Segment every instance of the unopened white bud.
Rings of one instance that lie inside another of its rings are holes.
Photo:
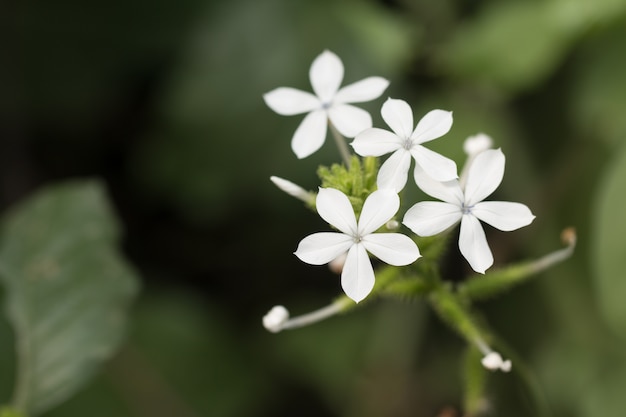
[[[468,137],[464,142],[463,146],[464,150],[467,155],[467,159],[462,170],[459,180],[459,185],[464,189],[470,167],[476,156],[492,147],[493,141],[488,135],[481,133]]]
[[[330,270],[334,273],[338,274],[338,275],[342,273],[343,269],[347,256],[347,252],[340,255],[336,258],[329,262],[328,266]]]
[[[389,230],[394,231],[398,229],[400,225],[398,221],[394,219],[390,220],[386,223],[386,228]]]
[[[491,148],[493,143],[491,137],[482,133],[477,134],[469,137],[464,141],[463,148],[466,154],[471,157]]]
[[[270,179],[278,188],[290,195],[308,204],[315,201],[315,194],[306,190],[298,185],[292,182],[282,178],[274,176],[271,176]]]
[[[498,353],[493,351],[484,356],[481,362],[483,366],[487,369],[492,370],[490,371],[500,370],[504,372],[510,372],[512,365],[510,360],[503,360],[502,356]]]
[[[279,305],[273,307],[263,318],[263,326],[269,331],[275,333],[279,332],[284,329],[284,324],[288,321],[289,317],[289,311],[283,306]]]

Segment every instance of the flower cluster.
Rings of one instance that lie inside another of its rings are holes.
[[[382,104],[381,115],[390,130],[372,127],[372,119],[368,112],[350,104],[372,100],[381,96],[390,83],[382,77],[371,77],[340,88],[344,73],[342,61],[330,51],[325,51],[313,61],[309,75],[314,94],[287,87],[277,88],[264,95],[265,104],[281,115],[307,114],[297,128],[290,144],[298,159],[308,157],[323,146],[328,132],[333,135],[344,163],[320,168],[318,174],[322,183],[317,192],[309,191],[287,180],[272,175],[271,180],[279,188],[314,209],[334,230],[314,233],[301,240],[294,254],[303,262],[314,265],[327,265],[341,276],[341,286],[346,295],[326,307],[298,317],[292,317],[284,306],[275,306],[263,319],[263,324],[271,333],[300,327],[325,319],[352,307],[373,293],[427,298],[438,315],[483,355],[482,364],[486,369],[508,372],[512,365],[486,343],[492,339],[469,309],[471,300],[503,292],[521,280],[571,256],[575,243],[575,235],[571,232],[565,248],[537,260],[486,273],[494,262],[482,222],[502,231],[511,231],[530,224],[535,217],[525,204],[501,201],[484,201],[498,188],[504,176],[505,156],[501,149],[493,149],[491,137],[481,134],[467,138],[464,143],[467,159],[459,175],[454,161],[428,148],[428,143],[447,134],[453,125],[453,112],[437,109],[427,112],[415,125],[411,106],[404,100],[389,98]],[[456,286],[449,285],[442,280],[438,267],[448,232],[460,223],[458,246],[461,254],[478,276]],[[413,159],[413,183],[427,195],[439,201],[419,201],[410,206],[403,215],[399,214],[402,194],[407,185]],[[378,268],[378,283],[370,255],[389,265]],[[345,138],[353,138],[350,144],[357,156],[351,154]],[[402,225],[409,229],[403,234],[399,230]],[[390,154],[381,164],[381,157]]]
[[[359,303],[371,292],[375,281],[373,268],[368,256],[368,252],[390,265],[403,266],[413,263],[421,256],[415,241],[400,233],[375,233],[395,217],[400,205],[399,194],[407,184],[411,161],[415,160],[413,176],[418,188],[442,202],[418,202],[405,213],[402,223],[419,236],[432,236],[443,232],[460,222],[459,250],[476,272],[483,273],[494,263],[480,220],[502,231],[511,231],[530,224],[534,218],[528,207],[519,203],[484,201],[499,186],[504,174],[505,157],[500,149],[490,149],[490,139],[485,135],[469,138],[465,147],[469,157],[465,178],[458,178],[456,162],[427,148],[424,144],[443,136],[451,129],[453,121],[452,112],[437,109],[427,112],[414,127],[412,108],[404,100],[388,98],[381,107],[381,116],[392,131],[373,127],[370,113],[349,104],[377,99],[388,86],[388,81],[380,77],[370,77],[340,89],[344,71],[342,61],[333,52],[325,51],[313,61],[309,75],[314,94],[283,86],[264,95],[265,102],[273,110],[282,115],[307,114],[292,137],[292,149],[298,158],[308,157],[324,144],[328,124],[346,137],[354,138],[350,146],[362,157],[378,157],[391,154],[380,167],[376,181],[377,189],[364,200],[358,220],[348,195],[337,188],[320,188],[314,203],[318,214],[339,232],[319,232],[304,238],[294,254],[304,262],[315,265],[327,264],[338,259],[342,259],[341,285],[347,296]],[[272,181],[289,194],[307,202],[312,194],[283,179],[272,177]]]

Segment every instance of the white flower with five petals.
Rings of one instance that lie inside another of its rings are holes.
[[[444,110],[435,110],[428,112],[418,123],[414,129],[412,108],[405,101],[390,98],[382,105],[381,114],[384,120],[393,132],[377,128],[371,128],[359,133],[351,144],[357,154],[364,156],[379,156],[389,153],[394,152],[381,166],[377,179],[378,189],[390,188],[398,192],[402,190],[406,184],[412,156],[416,162],[416,171],[420,166],[429,176],[438,181],[447,181],[457,178],[457,170],[455,162],[437,153],[426,148],[422,144],[440,137],[447,133],[452,125],[452,113]]]
[[[505,156],[499,149],[480,152],[473,160],[469,168],[464,188],[460,185],[458,180],[446,182],[437,182],[421,171],[416,171],[415,177],[417,184],[425,193],[443,201],[439,202],[426,201],[417,203],[406,212],[403,223],[419,236],[431,236],[439,233],[460,222],[459,249],[474,271],[484,273],[493,263],[493,257],[480,221],[484,222],[502,231],[511,231],[530,224],[535,217],[526,205],[519,203],[495,201],[482,201],[494,192],[501,182],[504,174]]]
[[[263,97],[267,105],[275,112],[282,115],[293,115],[308,113],[298,127],[295,132],[291,142],[292,149],[298,158],[302,159],[316,152],[323,144],[326,138],[328,119],[342,135],[352,138],[363,130],[372,127],[372,120],[370,114],[366,111],[349,104],[369,101],[378,98],[388,86],[389,82],[381,77],[369,77],[339,89],[344,75],[344,67],[338,56],[329,51],[325,51],[315,59],[310,68],[309,77],[315,95],[301,90],[287,87],[280,87],[267,93]]]
[[[323,265],[347,253],[341,276],[341,285],[347,296],[357,302],[363,300],[372,290],[375,280],[374,271],[367,252],[371,253],[384,262],[396,266],[404,266],[412,263],[420,257],[419,249],[413,240],[401,233],[373,233],[390,220],[398,211],[400,203],[398,195],[390,190],[378,190],[369,195],[365,201],[358,222],[349,200],[345,194],[338,190],[330,188],[320,188],[316,202],[316,207],[320,216],[326,221],[336,228],[340,232],[320,232],[306,237],[299,243],[295,255],[304,262],[315,265]]]

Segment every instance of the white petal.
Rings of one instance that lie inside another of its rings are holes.
[[[370,194],[365,201],[358,222],[358,234],[363,237],[375,231],[390,220],[395,215],[399,208],[400,204],[400,200],[396,192],[385,189],[381,189]]]
[[[411,107],[403,100],[388,98],[381,108],[381,114],[384,120],[391,129],[403,140],[409,138],[413,129],[413,115]]]
[[[353,237],[357,235],[357,224],[355,215],[351,203],[345,194],[338,190],[331,188],[320,188],[316,201],[316,208],[320,217],[339,230]]]
[[[411,152],[417,163],[424,171],[424,172],[435,180],[443,182],[453,180],[457,178],[457,170],[456,163],[450,159],[443,156],[433,151],[428,149],[421,145],[414,145]]]
[[[345,104],[337,104],[339,105],[334,105],[328,109],[328,114],[330,119],[333,124],[342,135],[351,138],[355,137],[356,135],[364,130],[372,127],[372,120],[370,115],[367,111],[351,105]]]
[[[301,240],[296,251],[294,254],[301,260],[306,263],[314,265],[323,265],[328,263],[344,253],[354,244],[353,238],[342,233],[326,232],[320,232],[308,236]]]
[[[469,169],[465,189],[465,202],[468,207],[481,201],[495,191],[500,184],[504,175],[505,161],[505,157],[500,149],[491,149],[478,154],[473,161]]]
[[[397,135],[386,130],[375,128],[371,128],[363,131],[357,135],[351,145],[354,149],[356,153],[362,156],[380,156],[395,151],[401,147],[401,140]]]
[[[424,170],[417,163],[414,170],[414,178],[417,185],[421,190],[432,197],[436,198],[449,203],[454,204],[460,207],[464,201],[463,192],[457,180],[453,180],[444,182],[437,181],[424,172]]]
[[[535,217],[527,206],[521,203],[488,201],[477,203],[472,209],[472,214],[486,223],[502,231],[511,231],[529,225]]]
[[[363,245],[359,243],[352,246],[349,250],[341,277],[341,284],[346,295],[357,303],[365,298],[370,293],[373,288],[375,280],[374,271],[366,251]]]
[[[310,68],[309,75],[313,90],[322,102],[327,103],[331,101],[338,90],[343,78],[344,72],[344,68],[342,63],[338,56],[331,52],[326,50],[315,59]]]
[[[309,112],[322,107],[320,100],[313,94],[297,89],[286,87],[281,87],[264,94],[263,98],[265,102],[272,110],[281,115],[294,115]]]
[[[415,242],[405,235],[398,233],[375,233],[367,236],[363,238],[362,243],[368,251],[381,260],[391,265],[398,266],[402,266],[410,264],[416,261],[420,256],[419,250]]]
[[[335,96],[334,101],[336,103],[356,103],[369,101],[380,97],[389,84],[389,81],[381,77],[369,77],[357,82],[345,86],[339,90]]]
[[[411,157],[410,153],[403,148],[401,148],[394,152],[381,166],[377,178],[377,185],[379,189],[391,189],[397,192],[400,192],[406,184],[408,176],[408,171],[410,167]]]
[[[461,223],[459,241],[459,249],[474,271],[484,274],[486,270],[493,264],[493,257],[490,249],[488,245],[484,231],[478,219],[470,214],[464,214]]]
[[[327,116],[325,110],[316,110],[306,115],[296,130],[291,142],[291,146],[293,151],[299,159],[307,157],[319,150],[325,141],[327,129]]]
[[[417,203],[406,212],[402,223],[419,236],[431,236],[440,233],[458,223],[462,216],[461,208],[456,205],[450,203],[425,201]]]
[[[432,110],[423,117],[418,123],[411,136],[415,143],[423,143],[440,137],[447,133],[451,128],[453,120],[452,116],[452,112],[441,110]]]

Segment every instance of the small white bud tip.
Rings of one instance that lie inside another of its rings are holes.
[[[482,152],[491,148],[493,143],[492,139],[488,135],[481,133],[473,136],[468,137],[465,141],[463,146],[465,153],[469,156],[477,155]]]
[[[512,365],[510,360],[504,360],[499,353],[492,351],[483,357],[481,362],[484,367],[489,370],[493,371],[500,370],[504,372],[510,372]]]
[[[284,324],[288,321],[289,317],[289,311],[284,307],[279,305],[273,307],[263,318],[263,326],[269,331],[273,333],[277,333],[283,330]]]
[[[328,266],[331,271],[336,274],[341,274],[343,270],[347,256],[347,252],[340,255],[329,263]]]
[[[386,228],[393,231],[398,230],[398,229],[400,225],[398,221],[392,219],[386,223]]]
[[[286,193],[302,201],[307,202],[314,198],[314,195],[298,185],[292,182],[282,178],[274,176],[271,176],[270,179],[277,187]]]

